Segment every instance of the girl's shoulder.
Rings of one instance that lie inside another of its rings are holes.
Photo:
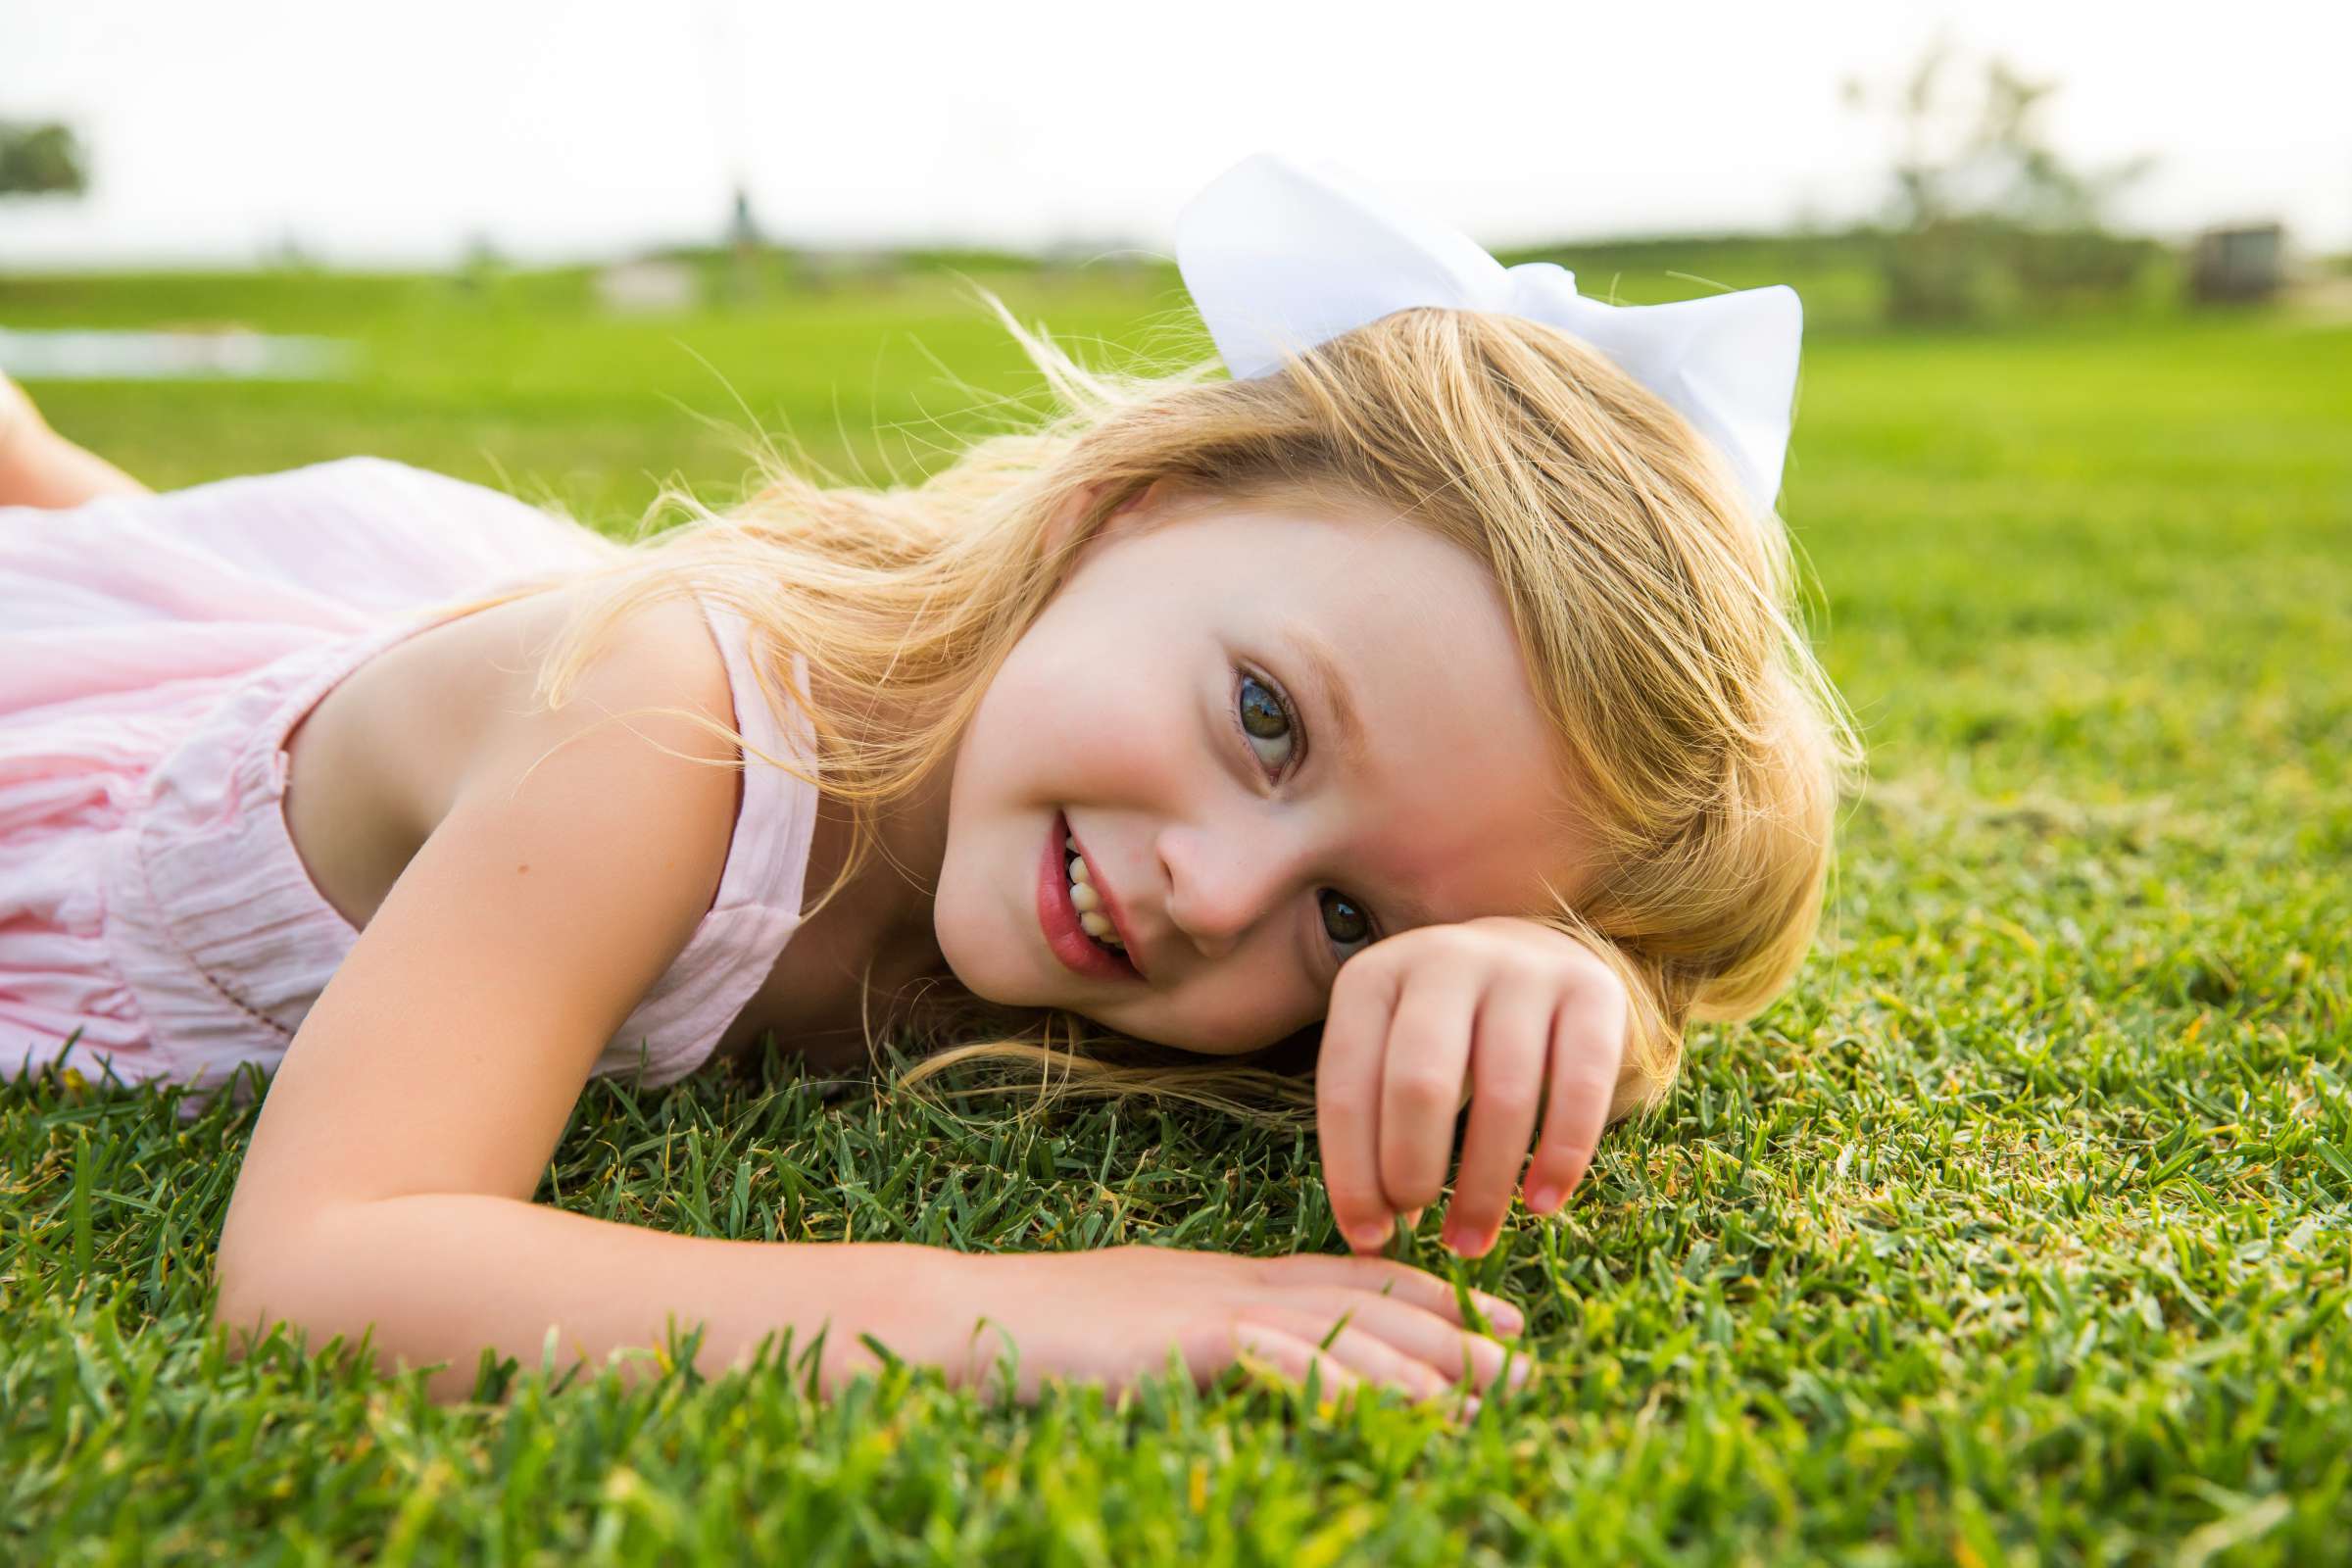
[[[443,774],[463,771],[466,757],[500,748],[509,736],[532,729],[539,663],[567,620],[601,585],[593,579],[574,579],[440,622],[385,651],[371,665],[378,672],[374,706],[383,747],[410,752],[445,750]],[[692,708],[732,723],[733,700],[727,666],[700,602],[691,595],[655,601],[629,610],[603,639],[571,701],[600,702],[624,693],[642,702]],[[447,788],[425,791],[425,805],[445,804]]]
[[[481,760],[503,756],[548,726],[534,696],[539,661],[594,582],[574,579],[441,621],[377,653],[330,689],[288,735],[287,822],[299,853],[327,899],[358,926],[378,906],[403,869],[448,813]],[[737,722],[727,665],[699,601],[689,596],[638,606],[612,627],[569,701],[616,712],[631,708],[683,708],[729,724]]]

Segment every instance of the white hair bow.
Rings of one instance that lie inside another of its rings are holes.
[[[1726,456],[1754,506],[1767,511],[1778,495],[1790,424],[1802,321],[1796,291],[1781,284],[1647,307],[1616,307],[1578,295],[1572,271],[1544,261],[1504,268],[1468,236],[1381,197],[1329,159],[1306,164],[1261,152],[1232,167],[1190,200],[1175,220],[1179,270],[1232,375],[1243,379],[1281,369],[1278,342],[1300,351],[1405,307],[1437,306],[1513,314],[1558,326],[1600,350],[1680,412]]]

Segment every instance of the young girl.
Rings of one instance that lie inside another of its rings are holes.
[[[49,430],[20,393],[0,401],[0,1044],[28,1065],[66,1057],[206,1091],[271,1071],[219,1248],[219,1321],[373,1337],[388,1365],[438,1363],[436,1397],[467,1394],[483,1348],[534,1364],[550,1333],[593,1363],[698,1320],[722,1362],[792,1327],[828,1392],[875,1361],[860,1336],[975,1385],[1017,1347],[1021,1398],[1049,1373],[1123,1386],[1180,1354],[1203,1382],[1247,1350],[1290,1373],[1431,1394],[1492,1384],[1505,1357],[1434,1276],[1375,1257],[1393,1222],[1441,1197],[1460,1108],[1470,1107],[1446,1241],[1471,1255],[1491,1248],[1522,1176],[1530,1211],[1552,1213],[1584,1174],[1604,1122],[1657,1102],[1673,1080],[1687,1021],[1750,1015],[1789,980],[1817,925],[1836,802],[1859,758],[1849,725],[1791,619],[1787,540],[1773,513],[1795,367],[1794,296],[1784,288],[1635,311],[1582,300],[1557,267],[1511,268],[1322,169],[1260,155],[1196,197],[1179,223],[1179,263],[1234,378],[1117,379],[1087,373],[995,309],[1073,409],[1037,433],[991,437],[912,490],[818,489],[786,472],[750,503],[628,546],[460,481],[367,458],[158,495]],[[935,1045],[916,1077],[973,1054],[1043,1059],[1099,1087],[1278,1085],[1313,1102],[1331,1205],[1356,1255],[1257,1258],[1140,1246],[1056,1254],[977,1255],[907,1244],[762,1244],[657,1234],[529,1202],[588,1074],[660,1086],[773,1035],[824,1065],[869,1063],[875,1037],[903,1025]],[[1313,1050],[1312,1089],[1269,1069]],[[1490,1324],[1516,1334],[1520,1313],[1482,1296]]]

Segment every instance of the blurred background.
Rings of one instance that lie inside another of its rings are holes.
[[[2341,8],[2255,2],[2179,28],[2137,24],[2122,48],[2105,8],[1995,3],[1599,8],[1562,5],[1350,6],[760,6],[742,0],[353,4],[0,0],[0,367],[35,387],[55,418],[161,486],[368,450],[536,492],[602,519],[630,514],[673,471],[707,487],[739,481],[752,424],[874,483],[941,462],[940,423],[960,429],[1033,379],[962,287],[984,281],[1022,316],[1110,361],[1203,352],[1171,263],[1173,214],[1208,177],[1260,147],[1333,159],[1469,231],[1506,262],[1546,257],[1573,268],[1586,293],[1641,304],[1778,281],[1800,289],[1813,347],[1844,337],[2050,330],[2257,312],[2322,322],[2352,315],[2352,134],[2337,76],[2352,31]],[[1811,432],[1800,418],[1790,483],[1801,494]]]

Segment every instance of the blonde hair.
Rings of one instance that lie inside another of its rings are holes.
[[[1165,375],[1092,371],[1021,326],[991,292],[977,289],[1063,404],[1035,426],[974,438],[941,472],[910,488],[819,487],[775,460],[750,500],[718,514],[674,488],[663,497],[688,522],[622,546],[543,659],[539,699],[560,706],[615,622],[644,604],[694,590],[736,609],[754,627],[753,662],[767,698],[807,714],[825,790],[853,818],[846,864],[808,912],[824,906],[873,858],[878,814],[951,751],[1000,665],[1066,577],[1076,550],[1115,509],[1158,480],[1194,498],[1369,508],[1400,515],[1472,554],[1497,581],[1597,860],[1579,902],[1521,913],[1585,942],[1619,974],[1633,1003],[1627,1064],[1610,1118],[1659,1104],[1678,1076],[1688,1023],[1751,1017],[1787,987],[1817,933],[1839,795],[1860,786],[1863,758],[1855,729],[1794,620],[1789,544],[1778,516],[1746,508],[1728,466],[1674,409],[1575,336],[1515,316],[1428,308],[1399,311],[1285,360],[1282,370],[1250,380],[1212,379],[1213,359]],[[906,1087],[965,1062],[1023,1068],[1048,1102],[1066,1093],[1160,1095],[1284,1123],[1311,1118],[1313,1029],[1253,1054],[1204,1063],[1059,1010],[999,1007],[949,981],[903,1000],[919,1045]],[[885,696],[919,717],[895,733],[870,733],[775,677],[798,651],[847,708],[872,712]]]

